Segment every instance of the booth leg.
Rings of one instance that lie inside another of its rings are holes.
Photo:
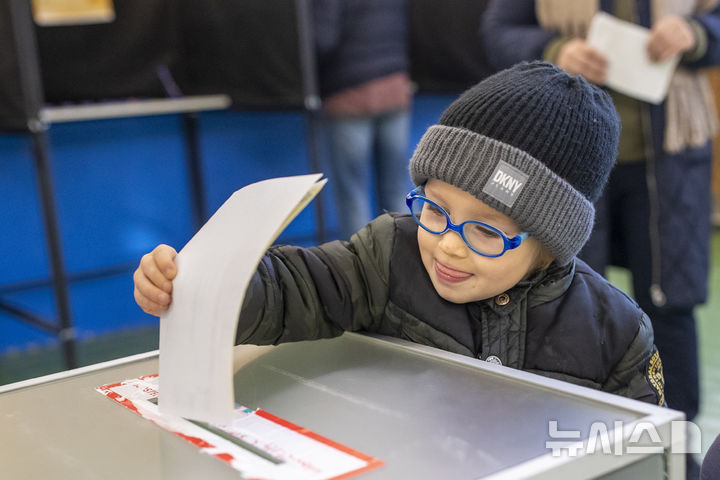
[[[193,113],[189,113],[182,116],[183,122],[183,129],[186,147],[188,171],[192,202],[193,218],[195,229],[198,230],[205,224],[207,209],[205,195],[204,180],[199,143],[198,122],[197,114]]]
[[[70,310],[69,289],[65,271],[54,199],[54,195],[48,157],[47,133],[44,127],[30,133],[44,224],[47,242],[51,275],[59,325],[59,336],[67,369],[77,367],[75,336]]]

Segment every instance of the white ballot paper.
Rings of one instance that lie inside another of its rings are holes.
[[[309,203],[325,184],[321,173],[266,180],[249,185],[235,192],[193,237],[176,257],[178,274],[173,283],[173,300],[170,308],[160,318],[159,376],[163,395],[159,398],[159,409],[163,413],[221,425],[230,423],[234,417],[233,376],[233,349],[238,317],[246,288],[263,254],[292,219]]]
[[[161,394],[157,375],[149,375],[95,388],[102,394],[137,414],[196,446],[200,452],[214,456],[240,472],[242,479],[287,480],[340,480],[384,465],[383,461],[336,442],[261,409],[252,410],[239,405],[234,408],[233,421],[226,425],[218,426],[199,421],[167,415],[157,409],[156,402]]]
[[[647,52],[647,45],[650,31],[646,28],[620,20],[613,16],[599,11],[593,18],[587,37],[587,42],[606,56],[608,60],[608,68],[606,85],[618,91],[634,98],[656,104],[661,103],[665,97],[673,73],[680,58],[679,54],[661,62],[654,62],[649,59]]]

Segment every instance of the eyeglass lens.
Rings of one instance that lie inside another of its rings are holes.
[[[504,241],[501,235],[494,231],[479,224],[469,222],[464,224],[463,229],[463,236],[468,245],[476,251],[489,255],[500,255],[504,250]],[[424,228],[432,233],[439,234],[443,233],[447,229],[449,218],[446,212],[440,208],[422,198],[415,197],[411,204],[411,212],[417,222]]]

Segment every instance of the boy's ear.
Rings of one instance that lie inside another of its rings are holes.
[[[539,246],[540,250],[536,265],[536,270],[546,270],[552,263],[555,259],[548,249],[542,245]]]

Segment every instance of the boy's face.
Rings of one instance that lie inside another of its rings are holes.
[[[418,243],[423,263],[437,292],[442,298],[455,303],[467,303],[490,298],[509,289],[538,268],[543,256],[539,242],[530,236],[524,240],[519,247],[505,252],[502,256],[493,258],[481,256],[469,249],[458,233],[449,231],[441,235],[432,234],[418,227]],[[445,209],[455,224],[470,220],[480,221],[495,226],[510,238],[522,232],[512,220],[465,191],[437,179],[430,179],[425,186],[425,195]]]

